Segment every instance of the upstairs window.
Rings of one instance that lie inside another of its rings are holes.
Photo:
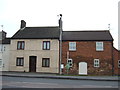
[[[104,50],[103,43],[104,42],[96,42],[96,51],[103,51]]]
[[[50,58],[43,58],[42,61],[42,67],[50,67]]]
[[[69,50],[72,51],[76,51],[76,42],[69,42]]]
[[[99,59],[94,59],[94,67],[99,67]]]
[[[22,57],[17,57],[16,62],[16,66],[23,66],[24,64],[24,58]]]
[[[25,44],[25,42],[23,41],[18,41],[17,44],[17,49],[20,50],[24,50]]]
[[[50,50],[50,41],[43,41],[43,50]]]
[[[118,68],[120,68],[120,60],[118,60]]]

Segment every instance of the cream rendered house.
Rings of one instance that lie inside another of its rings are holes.
[[[30,72],[34,72],[49,73],[59,73],[59,27],[26,27],[26,22],[23,20],[21,20],[21,26],[20,30],[19,30],[12,36],[11,40],[11,44],[10,49],[11,47],[10,54],[10,71]]]
[[[7,38],[6,35],[7,33],[3,31],[1,31],[0,34],[0,71],[9,71],[9,61],[10,47],[10,38]]]

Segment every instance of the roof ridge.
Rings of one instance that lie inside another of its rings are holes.
[[[80,30],[78,31],[62,31],[65,32],[109,32],[109,30],[86,30],[82,31]]]
[[[60,26],[31,26],[29,27],[25,27],[28,28],[55,28]]]

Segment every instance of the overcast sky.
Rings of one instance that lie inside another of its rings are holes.
[[[108,30],[108,24],[111,24],[110,28],[112,29],[110,31],[114,39],[114,45],[117,49],[118,47],[118,5],[118,1],[120,1],[120,0],[0,0],[0,25],[1,25],[5,26],[2,28],[7,32],[7,36],[10,37],[20,28],[20,22],[21,20],[25,20],[27,24],[27,26],[58,26],[58,19],[59,19],[57,15],[61,13],[62,15],[63,13],[63,29],[64,31],[69,30]],[[1,30],[2,30],[1,26],[0,29]]]

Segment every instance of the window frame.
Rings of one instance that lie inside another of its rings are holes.
[[[25,48],[25,41],[18,41],[17,44],[17,50],[24,50]]]
[[[73,59],[67,59],[67,63],[68,63],[71,68],[73,64]],[[72,63],[69,62],[70,60],[71,62]],[[71,65],[70,66],[70,64],[71,64]]]
[[[3,67],[3,62],[1,58],[0,61],[1,63],[0,68]]]
[[[76,51],[76,46],[77,46],[76,43],[77,42],[69,42],[69,51]],[[73,45],[74,43],[75,45]]]
[[[24,66],[24,57],[17,57],[16,60],[16,66]],[[19,62],[19,60],[20,60],[20,61]]]
[[[50,50],[50,41],[43,41],[43,50]],[[47,46],[44,46],[45,45]]]
[[[104,42],[96,42],[96,51],[104,51]],[[101,44],[101,46],[99,45],[97,44]]]
[[[120,60],[118,60],[118,68],[120,68]]]
[[[50,58],[42,58],[42,67],[44,67],[49,68],[50,66]]]
[[[100,60],[98,59],[94,59],[94,67],[100,67]]]

